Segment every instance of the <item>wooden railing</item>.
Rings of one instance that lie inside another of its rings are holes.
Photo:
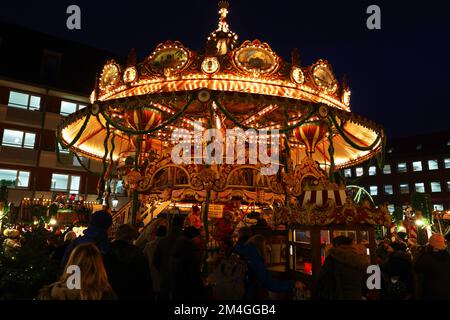
[[[132,205],[132,201],[128,201],[122,208],[115,212],[112,212],[112,219],[113,223],[111,228],[110,229],[110,235],[113,236],[118,227],[119,226],[123,224],[129,223],[129,222],[131,215]]]

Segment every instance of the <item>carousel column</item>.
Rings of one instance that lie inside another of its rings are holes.
[[[131,223],[132,225],[136,225],[138,209],[139,209],[139,195],[136,187],[133,192],[133,203],[132,210]],[[137,147],[135,155],[134,164],[134,170],[138,171],[139,169],[139,158],[141,146],[141,137],[140,134],[137,138],[137,144],[136,142]]]

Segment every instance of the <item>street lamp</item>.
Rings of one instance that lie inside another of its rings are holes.
[[[118,207],[119,200],[115,194],[112,200],[111,199],[112,205],[112,210],[114,213],[117,209],[117,205]]]

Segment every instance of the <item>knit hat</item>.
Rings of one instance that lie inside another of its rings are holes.
[[[429,244],[433,249],[440,250],[445,250],[446,248],[445,240],[443,236],[440,234],[433,234],[429,239]]]
[[[96,227],[101,229],[106,230],[112,225],[112,217],[107,211],[101,210],[96,212],[91,216],[90,225],[91,226]]]

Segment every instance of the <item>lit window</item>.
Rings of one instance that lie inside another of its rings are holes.
[[[358,177],[359,177],[363,175],[364,173],[364,169],[361,167],[357,167],[355,170],[357,178]]]
[[[389,204],[388,206],[388,210],[391,214],[392,213],[395,211],[395,205],[391,204]]]
[[[444,205],[442,204],[433,204],[433,209],[436,211],[444,211]]]
[[[33,133],[27,133],[20,131],[5,129],[3,134],[2,145],[4,146],[8,146],[33,149],[34,148],[35,140],[35,136],[37,136]]]
[[[80,182],[80,178],[79,176],[75,176],[62,174],[53,174],[52,177],[51,185],[51,189],[54,190],[67,191],[72,194],[78,194],[79,192]]]
[[[450,158],[446,158],[445,160],[444,158],[444,166],[447,170],[448,169],[450,168]]]
[[[40,97],[23,93],[12,91],[10,91],[8,106],[25,109],[35,110],[39,110],[40,106]]]
[[[422,171],[422,162],[420,161],[417,161],[413,162],[413,171]]]
[[[407,164],[405,163],[398,163],[397,168],[397,172],[402,173],[406,173],[407,171]]]
[[[22,187],[28,187],[29,185],[30,172],[24,171],[12,170],[0,169],[0,186]]]
[[[400,184],[400,193],[403,194],[409,194],[409,185],[407,184]]]
[[[344,177],[346,178],[350,178],[352,177],[352,173],[351,169],[345,169],[344,172]]]
[[[441,183],[439,182],[431,182],[431,191],[434,192],[442,192],[441,185]]]
[[[387,164],[386,164],[383,169],[383,173],[386,174],[391,174],[391,165]]]
[[[376,186],[370,186],[369,189],[370,195],[374,196],[378,195],[378,187]]]
[[[384,188],[384,193],[387,195],[393,195],[393,186],[391,185],[385,185]]]
[[[450,181],[447,181],[447,191],[450,192]]]
[[[60,114],[64,116],[66,116],[75,112],[86,107],[86,105],[79,104],[72,102],[62,100],[61,103]]]
[[[425,184],[423,183],[415,183],[415,188],[416,192],[423,193],[425,193]]]
[[[439,168],[438,164],[438,160],[428,160],[428,166],[429,170],[438,170]]]
[[[370,166],[368,172],[369,176],[373,176],[376,175],[376,167],[374,166]]]

